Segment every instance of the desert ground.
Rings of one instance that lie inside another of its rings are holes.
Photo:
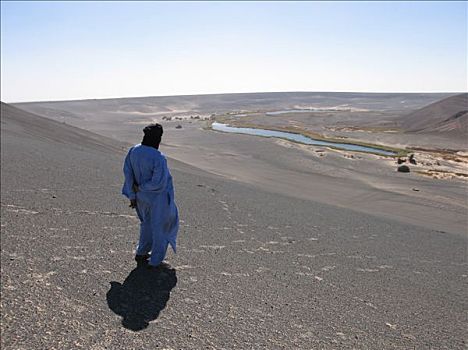
[[[238,94],[171,97],[157,97],[16,104],[19,108],[131,144],[141,142],[142,127],[151,122],[160,122],[165,128],[163,152],[172,158],[214,174],[289,196],[348,208],[446,232],[467,234],[467,211],[468,147],[466,123],[447,131],[406,132],[433,111],[437,111],[435,121],[448,119],[458,111],[468,109],[466,93],[461,99],[448,94],[374,94],[340,93],[266,93],[262,94]],[[210,130],[210,123],[216,120],[236,126],[251,126],[269,129],[276,128],[349,142],[354,141],[411,151],[417,161],[409,174],[397,172],[396,158],[299,144],[281,139],[222,133]],[[432,108],[414,121],[413,113],[434,104]],[[284,110],[294,110],[302,113],[270,114]],[[449,102],[441,105],[440,101],[448,98]]]
[[[457,114],[439,102],[454,96],[447,94],[368,94],[282,93],[274,94],[247,94],[26,103],[11,105],[2,104],[1,127],[1,209],[2,349],[124,349],[147,348],[176,349],[395,349],[466,349],[467,214],[466,169],[467,148],[462,119],[457,116],[455,128],[440,123]],[[134,267],[133,256],[138,234],[138,219],[120,194],[122,179],[122,161],[128,146],[141,140],[143,126],[149,122],[161,122],[166,130],[161,150],[169,156],[181,218],[178,253],[167,255],[172,268],[151,273]],[[417,165],[409,164],[411,173],[397,172],[397,158],[304,145],[280,139],[217,132],[209,129],[213,120],[266,128],[291,128],[298,132],[404,149],[415,156]],[[416,122],[405,123],[433,103],[445,113],[434,128],[421,130]],[[270,112],[295,109],[316,109],[312,112],[276,114]]]

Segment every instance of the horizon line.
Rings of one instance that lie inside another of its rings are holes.
[[[212,96],[221,95],[233,95],[266,94],[293,93],[333,93],[342,94],[346,93],[353,94],[426,94],[459,94],[468,93],[468,91],[414,91],[406,92],[408,91],[399,92],[393,91],[389,92],[381,91],[334,91],[327,90],[325,91],[272,91],[240,92],[231,92],[209,93],[192,94],[168,95],[156,95],[134,96],[105,97],[89,98],[66,99],[52,100],[36,100],[20,101],[6,102],[1,100],[2,103],[12,104],[31,103],[48,103],[71,102],[75,102],[97,100],[101,101],[108,100],[124,99],[145,98],[155,98],[178,97]]]

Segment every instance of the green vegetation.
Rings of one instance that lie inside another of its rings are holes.
[[[317,140],[338,143],[370,147],[395,153],[396,154],[388,157],[403,157],[408,155],[412,150],[380,145],[354,140],[339,138],[334,138],[326,137],[318,133],[313,132],[301,129],[301,128],[290,126],[279,127],[275,126],[265,126],[240,120],[234,120],[228,116],[217,116],[215,120],[210,121],[205,128],[206,129],[211,130],[211,124],[214,122],[224,123],[234,127],[251,128],[278,131],[282,131],[306,136]],[[328,148],[340,149],[339,147],[327,146]],[[367,153],[376,154],[373,152],[363,152]]]

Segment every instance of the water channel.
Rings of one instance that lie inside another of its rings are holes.
[[[222,123],[214,122],[211,126],[213,130],[230,133],[235,133],[252,135],[266,137],[272,137],[290,140],[304,144],[329,147],[351,151],[372,153],[387,156],[396,156],[395,152],[385,150],[378,148],[359,145],[352,144],[318,140],[304,135],[289,132],[254,128],[234,127]]]

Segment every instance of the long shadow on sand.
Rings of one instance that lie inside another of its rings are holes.
[[[114,281],[110,282],[111,287],[107,294],[107,302],[110,309],[115,313],[123,317],[122,324],[124,327],[133,331],[139,331],[148,327],[150,321],[154,320],[158,317],[160,312],[165,308],[166,304],[170,297],[170,291],[174,288],[177,283],[176,270],[165,267],[149,270],[144,266],[139,266],[130,272],[123,284]]]

